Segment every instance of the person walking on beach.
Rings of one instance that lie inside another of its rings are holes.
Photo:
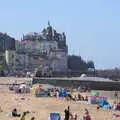
[[[85,112],[83,118],[83,120],[91,120],[91,118],[89,114],[89,112],[85,107]]]
[[[58,101],[59,97],[59,92],[60,91],[56,90],[56,98]]]
[[[29,120],[35,120],[35,117],[33,117]]]
[[[69,120],[69,112],[66,108],[65,110],[64,113],[65,111],[65,116],[64,120]]]
[[[66,108],[65,110],[64,113],[65,111],[65,116],[64,120],[69,120],[70,114],[70,107],[69,105],[67,110]]]

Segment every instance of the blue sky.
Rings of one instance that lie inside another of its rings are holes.
[[[0,0],[0,31],[2,32],[6,32],[17,39],[20,39],[23,33],[34,32],[40,32],[47,25],[47,21],[50,20],[51,24],[59,32],[65,31],[67,35],[67,41],[69,48],[69,53],[71,54],[75,54],[80,55],[86,60],[92,60],[94,61],[97,68],[109,68],[120,67],[120,55],[119,51],[120,47],[120,0]]]

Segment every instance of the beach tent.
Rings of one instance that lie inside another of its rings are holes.
[[[99,105],[100,107],[104,107],[105,105],[109,105],[109,104],[106,99],[102,99],[100,100],[99,101]]]
[[[61,120],[61,117],[59,113],[50,113],[49,118],[49,120]]]
[[[52,85],[48,84],[37,84],[33,85],[32,89],[41,88],[45,90],[50,90],[48,89],[56,88]]]
[[[95,104],[99,103],[99,104],[101,107],[108,103],[107,100],[107,98],[100,96],[88,96],[88,104]]]
[[[111,107],[111,105],[109,104],[107,104],[102,107],[105,109],[110,109]]]
[[[97,104],[97,98],[94,96],[88,96],[88,104]]]
[[[63,90],[65,91],[61,91],[59,94],[59,97],[66,97],[68,94],[66,90]]]
[[[25,88],[28,86],[25,84],[21,84],[19,87],[20,89]]]
[[[48,92],[41,88],[40,89],[36,89],[35,92],[36,97],[48,97]]]

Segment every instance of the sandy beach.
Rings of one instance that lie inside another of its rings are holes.
[[[20,118],[14,118],[9,116],[9,114],[12,110],[13,108],[17,108],[20,113],[24,112],[25,111],[30,111],[30,115],[29,113],[26,117],[26,120],[30,120],[30,119],[33,115],[36,119],[37,120],[48,120],[49,113],[53,112],[57,112],[61,114],[63,120],[64,116],[64,109],[67,108],[68,105],[70,105],[72,114],[76,114],[77,113],[79,117],[82,117],[84,112],[84,108],[86,108],[89,110],[92,120],[112,120],[112,115],[114,112],[101,109],[98,112],[96,109],[96,105],[89,105],[85,102],[77,102],[61,100],[57,100],[56,98],[36,98],[34,95],[30,94],[16,94],[13,92],[8,90],[8,88],[1,85],[0,88],[0,105],[3,111],[3,112],[0,113],[0,120],[20,120]],[[120,112],[115,112],[118,114],[120,114]],[[116,119],[114,120],[119,120],[120,118]],[[24,100],[22,99],[20,98],[24,98]],[[109,93],[111,93],[110,91]]]

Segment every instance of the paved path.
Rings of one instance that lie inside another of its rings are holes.
[[[28,83],[29,81],[29,84],[32,80],[32,78],[24,78],[10,77],[0,77],[0,82],[1,86],[3,84],[11,84],[15,82],[18,84],[21,83],[25,83],[23,82]]]

